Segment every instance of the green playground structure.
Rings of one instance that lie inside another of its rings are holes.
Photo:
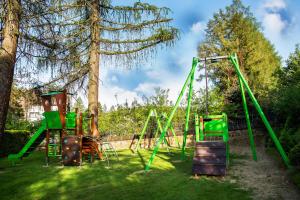
[[[17,154],[12,154],[8,155],[8,159],[14,164],[18,160],[28,156],[33,151],[45,140],[46,164],[48,165],[50,157],[59,157],[64,165],[73,165],[77,166],[82,164],[83,156],[88,157],[92,162],[95,155],[101,159],[103,159],[103,153],[109,165],[108,155],[117,156],[117,153],[109,142],[103,143],[100,138],[98,130],[96,128],[93,116],[91,116],[89,134],[84,136],[82,125],[82,114],[77,112],[67,112],[67,94],[66,89],[62,91],[54,91],[40,95],[45,112],[43,114],[44,117],[39,128],[24,146]]]
[[[16,154],[12,154],[8,155],[8,159],[14,162],[19,159],[26,157],[33,151],[46,139],[47,133],[51,130],[62,130],[63,125],[62,125],[60,117],[59,111],[51,111],[47,112],[42,113],[44,114],[45,119],[43,119],[39,128],[32,136],[30,139],[20,151]],[[65,118],[66,124],[66,130],[74,130],[75,128],[76,114],[75,112],[68,112]],[[47,147],[48,149],[48,156],[51,157],[60,156],[60,154],[58,153],[61,149],[60,145],[51,143],[48,143]]]
[[[139,138],[135,148],[133,152],[137,152],[140,147],[141,142],[144,137],[149,124],[151,118],[154,118],[156,121],[157,126],[156,129],[154,137],[155,141],[157,142],[158,135],[162,133],[162,121],[167,119],[166,113],[162,113],[161,115],[158,115],[157,111],[155,109],[151,109],[149,112],[149,113],[143,128],[140,134],[139,133]],[[178,147],[179,148],[180,148],[180,144],[173,127],[172,123],[171,122],[168,128],[172,134],[176,143],[177,143]],[[163,142],[170,146],[170,145],[166,138],[166,133]]]
[[[236,72],[239,82],[245,116],[247,124],[248,133],[253,159],[257,160],[256,150],[250,121],[249,116],[245,94],[245,90],[250,98],[254,106],[262,120],[282,159],[287,167],[290,167],[290,163],[288,158],[278,139],[265,115],[256,99],[243,75],[240,70],[239,65],[238,58],[236,54],[228,56],[218,56],[202,58],[193,57],[192,67],[185,81],[178,98],[172,110],[167,118],[167,121],[161,130],[161,133],[159,138],[148,162],[145,168],[147,172],[150,168],[158,151],[161,144],[164,140],[166,133],[170,126],[175,113],[181,101],[187,87],[189,86],[188,95],[188,100],[187,104],[183,140],[181,158],[184,160],[186,156],[185,152],[186,148],[187,135],[189,130],[189,124],[191,105],[191,96],[193,92],[193,87],[194,77],[197,66],[203,65],[206,72],[205,62],[208,61],[215,62],[220,60],[225,59],[229,60],[232,64]],[[195,114],[195,134],[196,142],[201,142],[207,137],[221,137],[223,141],[226,145],[226,162],[228,163],[229,158],[228,131],[228,123],[227,116],[224,112],[222,115],[209,115],[207,114],[199,117],[198,114]],[[224,148],[217,144],[216,147],[219,148]]]
[[[47,121],[43,120],[40,127],[33,135],[30,139],[20,151],[19,153],[15,154],[10,154],[8,157],[8,159],[14,162],[14,161],[22,158],[27,156],[45,139],[46,135],[46,133],[45,133],[47,129],[46,122]]]
[[[198,117],[198,114],[195,114],[195,141],[198,142],[203,141],[206,139],[204,138],[213,137],[221,137],[226,146],[226,163],[229,164],[229,147],[228,140],[229,142],[228,125],[227,113],[222,113],[222,115],[206,115]],[[185,155],[183,151],[183,156]]]

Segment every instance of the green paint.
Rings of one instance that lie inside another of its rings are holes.
[[[188,97],[188,102],[186,110],[185,126],[183,138],[182,150],[181,159],[184,160],[185,158],[185,154],[186,142],[187,136],[189,125],[190,108],[191,106],[191,98],[193,91],[194,74],[194,72],[191,76],[190,81]]]
[[[162,127],[160,119],[163,118],[167,118],[166,114],[164,112],[160,117],[158,114],[156,110],[155,109],[151,109],[149,113],[146,121],[143,128],[141,133],[137,144],[135,148],[134,152],[138,152],[137,151],[140,146],[141,141],[143,138],[146,131],[151,117],[155,117],[157,125],[157,127],[154,138],[156,139],[158,135],[159,131],[161,134],[163,130]],[[176,142],[177,142],[179,149],[180,147],[180,145],[177,137],[173,128],[172,123],[170,123],[168,128],[170,129]],[[169,146],[171,146],[170,145],[166,139],[165,136],[163,142]]]
[[[144,136],[146,130],[150,119],[152,115],[153,116],[154,115],[153,110],[150,110],[149,114],[148,115],[147,119],[140,135],[138,142],[134,151],[135,152],[137,152],[138,148],[139,148],[140,144],[141,141]]]
[[[46,120],[48,130],[49,129],[62,129],[62,125],[61,120],[59,114],[59,112],[57,111],[50,111],[48,112],[44,112],[43,115],[44,115]]]
[[[178,146],[178,148],[180,148],[180,144],[177,136],[173,127],[173,125],[171,121],[170,124],[169,129],[170,129],[175,141],[176,141],[176,142]],[[167,119],[167,114],[166,113],[162,113],[162,117],[165,119]]]
[[[236,72],[238,76],[241,80],[246,89],[246,90],[256,109],[268,131],[268,132],[274,143],[284,162],[287,167],[290,167],[290,162],[287,156],[278,139],[272,128],[265,115],[256,99],[253,94],[251,90],[241,72],[239,68],[237,55],[235,54],[229,57],[230,60],[233,64],[235,68]]]
[[[77,114],[74,112],[68,112],[66,115],[66,128],[69,129],[74,129],[76,125],[76,118]]]
[[[146,172],[147,171],[149,170],[152,163],[159,148],[160,144],[163,139],[170,124],[177,109],[182,98],[186,88],[191,78],[194,74],[196,67],[198,63],[198,59],[197,58],[193,58],[193,61],[192,68],[185,82],[178,98],[172,111],[171,112],[166,124],[155,147],[147,164],[145,168]]]
[[[200,141],[202,141],[204,140],[204,136],[207,137],[222,137],[222,138],[226,145],[226,161],[228,165],[229,163],[229,146],[228,142],[229,138],[228,127],[228,122],[227,115],[224,113],[221,114],[223,115],[210,115],[200,116],[200,132],[201,132],[200,137]],[[202,124],[201,122],[202,120],[203,122]]]
[[[239,77],[239,82],[241,93],[243,105],[247,125],[248,135],[250,143],[251,150],[252,154],[253,160],[257,161],[257,157],[255,144],[252,130],[251,126],[250,121],[248,110],[246,99],[245,95],[244,88],[243,84],[240,78]]]
[[[63,91],[51,91],[51,92],[40,95],[42,96],[51,96],[63,93]]]
[[[30,139],[20,151],[18,154],[12,154],[8,155],[8,160],[14,161],[15,160],[22,158],[27,151],[31,149],[30,148],[41,135],[43,132],[47,130],[46,124],[45,120],[43,120],[40,127],[33,135]]]

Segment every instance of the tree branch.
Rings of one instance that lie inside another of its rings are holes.
[[[46,42],[34,36],[32,36],[27,34],[23,34],[20,36],[26,40],[28,40],[36,43],[43,46],[48,48],[50,49],[54,49],[58,48],[58,44],[54,43],[53,44],[49,43]]]
[[[143,23],[133,24],[129,24],[124,23],[123,25],[121,22],[122,27],[109,27],[101,25],[100,26],[100,27],[102,30],[111,31],[129,30],[138,30],[144,28],[146,26],[153,25],[161,23],[167,23],[174,19],[169,18],[167,19],[159,19],[147,21],[141,22]]]

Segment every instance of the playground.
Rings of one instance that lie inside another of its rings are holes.
[[[263,159],[257,162],[253,161],[247,148],[235,147],[233,145],[232,165],[226,177],[202,177],[196,178],[190,174],[191,160],[184,162],[177,162],[180,158],[180,151],[172,150],[173,155],[170,157],[166,149],[162,150],[156,160],[157,165],[153,166],[152,170],[146,173],[142,169],[146,163],[142,158],[146,159],[150,157],[150,152],[146,151],[140,151],[140,156],[132,156],[132,152],[128,150],[118,152],[120,161],[114,160],[111,161],[111,167],[107,168],[101,161],[97,161],[92,164],[85,164],[81,168],[67,167],[62,167],[56,164],[53,164],[46,168],[43,165],[43,154],[39,152],[34,153],[30,158],[13,168],[9,167],[11,164],[3,160],[0,161],[0,179],[7,184],[1,184],[0,189],[1,199],[77,199],[81,198],[88,199],[94,199],[100,197],[104,199],[171,199],[175,198],[184,199],[199,199],[199,196],[205,196],[206,199],[278,199],[299,199],[296,187],[287,179],[287,173],[282,169],[282,164],[275,160],[262,149],[258,146],[258,155]],[[192,149],[188,149],[188,153],[192,155]],[[266,172],[270,167],[273,171]]]
[[[300,4],[283,0],[264,0],[260,2],[248,2],[249,6],[238,0],[200,3],[194,0],[181,7],[181,1],[156,3],[160,6],[138,1],[134,3],[114,1],[88,0],[48,1],[4,0],[0,6],[0,200],[27,199],[130,199],[161,200],[180,199],[245,200],[249,199],[300,200],[300,45],[291,40],[285,44],[287,33],[291,39],[300,32],[300,28],[293,25],[296,19],[300,20],[296,6]]]

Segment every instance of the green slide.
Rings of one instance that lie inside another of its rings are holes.
[[[20,152],[16,154],[12,154],[8,155],[8,159],[12,161],[14,161],[19,159],[23,157],[27,157],[44,139],[46,135],[46,122],[47,121],[43,120],[40,127],[34,134],[26,144],[20,151]]]

